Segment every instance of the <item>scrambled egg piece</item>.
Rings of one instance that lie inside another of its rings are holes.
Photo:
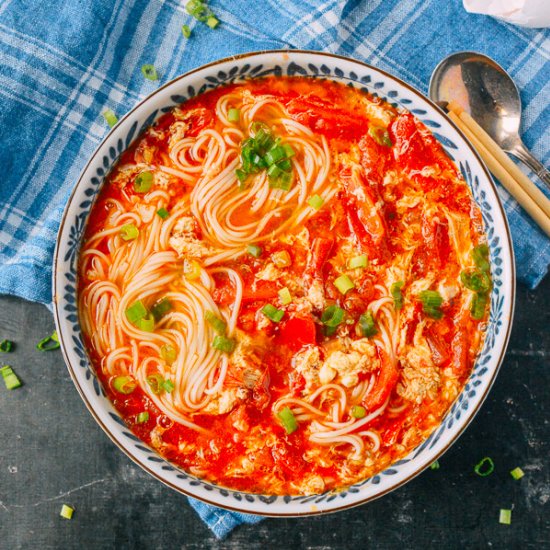
[[[402,362],[404,366],[401,373],[401,380],[397,387],[397,392],[400,396],[409,401],[413,401],[420,404],[426,397],[434,398],[441,382],[439,369],[434,366],[431,356],[431,352],[427,345],[410,347]]]
[[[319,377],[322,384],[328,383],[337,377],[342,385],[348,388],[354,387],[359,381],[358,374],[370,371],[371,357],[357,351],[353,350],[348,352],[336,351],[332,352],[327,358],[320,371]]]
[[[319,385],[319,370],[323,364],[320,355],[320,349],[315,346],[310,346],[295,354],[292,360],[292,365],[304,378],[306,382],[306,390],[308,393],[315,389],[315,387]]]
[[[231,411],[239,401],[238,392],[237,388],[229,387],[231,388],[225,388],[210,401],[205,408],[199,412],[206,414],[219,415],[227,413]]]
[[[197,238],[195,227],[195,222],[193,216],[184,216],[179,219],[174,228],[172,235],[169,240],[170,246],[181,256],[185,256],[197,258],[201,258],[211,253],[210,248]]]
[[[260,280],[269,281],[274,281],[278,280],[281,274],[279,270],[274,264],[273,262],[268,262],[263,269],[258,272],[255,277]]]
[[[323,285],[322,280],[314,279],[309,287],[307,291],[307,298],[309,302],[310,302],[314,309],[319,310],[323,310],[324,306],[325,299]]]

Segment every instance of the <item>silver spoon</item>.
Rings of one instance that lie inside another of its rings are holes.
[[[458,52],[449,56],[440,62],[432,74],[429,86],[429,97],[435,102],[448,102],[453,100],[472,116],[503,150],[517,158],[530,168],[550,188],[550,172],[530,153],[519,136],[521,113],[521,102],[518,89],[508,73],[490,57],[474,52]]]

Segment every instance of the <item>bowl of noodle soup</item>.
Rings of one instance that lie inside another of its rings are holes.
[[[513,314],[515,275],[509,230],[494,184],[473,148],[435,105],[406,83],[374,67],[335,55],[302,51],[276,51],[245,54],[203,66],[162,86],[125,115],[105,138],[84,169],[66,207],[57,242],[53,285],[56,322],[64,357],[76,387],[94,418],[119,448],[150,474],[182,493],[228,509],[273,516],[304,515],[336,511],[372,500],[407,482],[437,459],[467,427],[490,389],[506,350]]]

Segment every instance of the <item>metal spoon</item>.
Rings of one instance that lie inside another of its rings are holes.
[[[449,56],[440,62],[432,74],[429,86],[429,97],[435,102],[448,102],[453,100],[472,116],[503,150],[519,159],[533,171],[550,187],[550,172],[530,153],[519,136],[521,113],[521,102],[518,89],[508,73],[490,57],[474,52],[458,52]]]

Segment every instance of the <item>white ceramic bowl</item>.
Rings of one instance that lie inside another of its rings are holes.
[[[515,273],[509,228],[490,175],[466,139],[435,105],[408,84],[378,69],[360,62],[334,55],[307,51],[271,51],[246,54],[212,63],[181,76],[159,88],[122,118],[101,143],[82,172],[65,210],[58,237],[55,258],[53,287],[56,323],[65,360],[72,378],[87,407],[102,428],[125,453],[145,470],[169,486],[185,494],[228,509],[273,516],[296,516],[336,511],[363,503],[385,494],[413,478],[447,450],[471,421],[490,389],[503,358],[511,329],[515,292]],[[92,205],[105,177],[121,153],[150,125],[167,110],[191,97],[218,86],[248,78],[268,75],[308,75],[335,80],[368,91],[409,110],[428,126],[460,168],[481,210],[489,242],[494,285],[491,298],[491,312],[484,345],[468,381],[441,424],[429,438],[407,456],[380,473],[340,491],[311,496],[281,496],[250,494],[227,489],[196,478],[168,462],[132,434],[105,395],[88,357],[82,338],[77,309],[77,264],[82,234]]]

